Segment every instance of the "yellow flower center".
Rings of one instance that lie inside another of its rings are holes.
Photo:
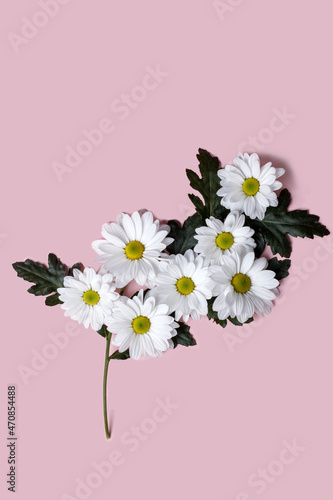
[[[233,245],[234,241],[233,235],[229,232],[222,232],[216,237],[215,241],[217,246],[222,249],[224,250],[228,249]]]
[[[144,334],[148,332],[150,328],[151,324],[151,323],[148,317],[144,316],[139,316],[134,319],[132,323],[132,327],[135,333],[138,334]]]
[[[247,292],[251,287],[251,281],[249,277],[245,274],[241,273],[238,273],[233,276],[231,283],[233,286],[236,292],[243,294]]]
[[[260,185],[258,180],[253,177],[246,179],[243,184],[243,190],[246,195],[250,196],[254,196],[259,190]]]
[[[125,248],[125,253],[128,259],[133,260],[139,259],[142,258],[143,252],[144,254],[145,247],[142,243],[136,240],[135,240],[128,243]]]
[[[177,280],[176,287],[179,293],[181,293],[183,295],[187,295],[191,293],[195,288],[195,285],[192,279],[187,277],[183,277]]]
[[[83,299],[87,305],[91,305],[92,306],[96,305],[99,301],[100,299],[100,295],[95,291],[91,289],[86,291],[85,291],[83,295]]]

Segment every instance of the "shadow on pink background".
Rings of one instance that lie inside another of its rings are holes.
[[[115,219],[118,213],[145,207],[162,219],[184,219],[192,213],[185,168],[197,169],[196,152],[201,146],[228,163],[239,151],[253,150],[287,167],[283,183],[292,191],[294,208],[308,208],[331,228],[331,118],[332,114],[331,27],[332,7],[328,1],[311,2],[254,0],[139,2],[56,0],[42,1],[22,0],[1,5],[2,107],[2,184],[0,225],[2,332],[2,394],[1,431],[6,438],[6,385],[17,385],[17,500],[130,499],[254,500],[259,497],[267,500],[332,498],[331,464],[333,414],[331,400],[332,374],[331,282],[333,239],[293,240],[292,275],[281,287],[281,295],[270,317],[240,330],[230,325],[225,331],[204,319],[191,325],[199,346],[189,349],[180,347],[158,359],[111,363],[109,382],[109,402],[113,417],[112,440],[104,439],[102,411],[103,338],[66,320],[60,308],[46,308],[42,299],[26,294],[27,283],[17,279],[10,263],[29,257],[44,263],[50,250],[70,265],[79,260],[90,266],[95,265],[91,242],[99,237],[102,223]],[[1,498],[11,498],[5,483],[8,470],[6,443],[1,441]],[[24,378],[21,366],[35,371]],[[55,349],[55,339],[62,337],[64,345]],[[37,353],[44,358],[35,370]],[[102,134],[88,135],[98,127]]]

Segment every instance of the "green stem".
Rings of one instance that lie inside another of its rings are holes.
[[[111,337],[111,333],[107,332],[106,338],[106,342],[105,361],[104,367],[103,390],[103,406],[104,418],[104,422],[106,437],[108,440],[110,437],[110,433],[108,420],[107,407],[107,380],[109,361],[109,356]]]

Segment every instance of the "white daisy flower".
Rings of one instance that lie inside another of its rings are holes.
[[[139,294],[131,299],[124,297],[118,302],[111,315],[105,321],[109,331],[116,334],[112,339],[112,344],[119,348],[119,352],[123,352],[129,349],[130,358],[139,359],[142,355],[146,357],[150,356],[154,357],[159,356],[170,347],[174,347],[171,338],[177,334],[176,328],[179,326],[169,314],[169,309],[167,305],[159,303],[154,296],[143,296],[143,290],[140,290]]]
[[[206,225],[196,229],[197,234],[193,237],[199,241],[194,248],[194,251],[203,256],[208,264],[221,264],[224,255],[229,255],[235,251],[252,251],[256,244],[254,240],[251,236],[254,234],[254,230],[244,225],[245,221],[245,216],[236,211],[229,213],[224,222],[212,217],[206,220]]]
[[[219,169],[218,174],[221,180],[221,188],[217,191],[217,195],[222,197],[221,201],[221,205],[231,210],[237,210],[246,214],[252,219],[257,218],[261,220],[264,218],[266,210],[268,206],[278,206],[278,201],[275,191],[282,187],[282,182],[275,180],[282,176],[286,171],[282,168],[274,168],[270,162],[261,167],[259,156],[255,153],[250,155],[246,153],[243,155],[241,153],[233,160],[234,165],[226,165],[224,169]]]
[[[279,281],[275,279],[275,272],[266,269],[268,264],[267,260],[263,257],[255,260],[254,251],[243,255],[235,253],[229,256],[225,256],[223,262],[220,266],[211,266],[212,278],[216,283],[213,294],[217,296],[213,304],[213,310],[217,312],[220,320],[230,317],[236,317],[240,323],[244,323],[256,313],[262,316],[270,314],[272,302],[278,294],[278,289]]]
[[[150,285],[151,280],[155,275],[158,270],[159,259],[161,258],[161,253],[174,239],[166,237],[170,230],[168,225],[160,225],[158,220],[153,221],[153,217],[152,213],[147,211],[143,213],[135,212],[131,215],[122,213],[118,216],[117,223],[107,223],[102,226],[102,236],[106,239],[94,241],[92,245],[95,250],[99,255],[96,261],[104,263],[103,268],[112,273],[115,277],[116,283],[119,288],[124,286],[134,279],[140,286]]]
[[[73,319],[76,320],[86,328],[90,326],[95,330],[99,330],[102,326],[106,317],[110,314],[115,301],[119,298],[119,294],[115,292],[116,286],[113,280],[112,274],[99,275],[94,269],[86,267],[83,272],[77,269],[73,269],[73,277],[67,275],[64,279],[64,288],[58,288],[59,297],[62,302],[61,308],[65,310],[65,316],[69,316]]]
[[[212,291],[214,284],[210,278],[210,274],[209,267],[204,263],[204,259],[193,252],[193,250],[187,250],[184,255],[179,254],[170,256],[169,260],[163,263],[161,271],[154,280],[157,286],[151,290],[152,294],[160,296],[163,301],[168,304],[171,312],[175,312],[175,318],[177,322],[182,317],[185,322],[191,317],[196,320],[200,320],[201,315],[206,315],[208,312],[207,300],[212,297]]]

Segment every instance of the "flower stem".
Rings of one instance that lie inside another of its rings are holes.
[[[108,331],[106,337],[106,341],[105,362],[104,367],[103,390],[103,406],[104,418],[104,422],[106,437],[108,440],[110,437],[110,433],[108,420],[107,405],[107,380],[109,361],[109,356],[111,337],[112,334],[109,332]]]

